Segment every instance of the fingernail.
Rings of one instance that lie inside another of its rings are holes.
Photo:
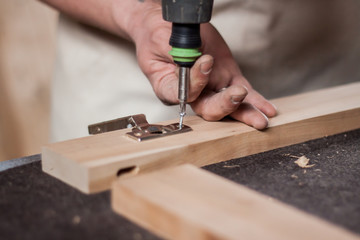
[[[263,116],[266,120],[267,123],[265,128],[267,128],[269,125],[269,119],[264,113],[259,110],[259,111]]]
[[[242,101],[244,97],[242,96],[231,96],[231,102],[236,105],[237,104],[238,104]]]
[[[267,114],[265,114],[259,110],[259,111],[263,116],[266,120],[268,122],[269,122],[269,118],[265,115]]]
[[[262,129],[260,130],[268,128],[269,124],[269,118],[265,115],[267,114],[265,114],[257,108],[258,107],[253,106],[258,112],[262,114],[262,115],[266,121],[266,125],[263,127],[255,127],[258,129]]]
[[[248,92],[249,92],[248,88],[244,85],[242,85],[244,89]]]
[[[270,103],[274,108],[277,112],[278,109],[277,106],[274,104],[270,102]]]
[[[210,61],[205,62],[200,65],[200,70],[202,74],[207,75],[212,71],[213,61],[214,60],[210,60]]]

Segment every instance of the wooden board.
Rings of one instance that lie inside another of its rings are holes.
[[[185,123],[193,128],[192,132],[150,140],[143,142],[138,142],[125,136],[126,129],[53,144],[43,147],[42,154],[42,165],[44,171],[79,189],[84,192],[89,193],[96,192],[110,188],[111,182],[117,178],[118,171],[125,168],[134,167],[132,173],[143,173],[185,163],[191,163],[197,166],[202,166],[269,150],[325,136],[360,128],[360,82],[347,85],[278,99],[272,101],[278,106],[279,115],[270,120],[270,127],[265,131],[258,131],[239,122],[231,121],[207,122],[198,117],[187,117]]]
[[[359,237],[341,228],[261,194],[211,173],[188,164],[114,182],[112,190],[112,206],[114,210],[136,223],[166,239],[274,239],[278,240],[297,239],[301,240],[306,239],[359,239]]]
[[[17,0],[0,0],[0,102],[0,161],[6,160],[39,153],[41,146],[49,142],[50,102],[50,81],[53,74],[53,66],[55,54],[55,44],[57,17],[57,13],[39,1]]]

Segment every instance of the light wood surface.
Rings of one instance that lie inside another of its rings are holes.
[[[53,66],[55,40],[56,12],[52,10],[39,2],[35,0],[2,0],[0,3],[0,161],[37,153],[39,153],[42,145],[48,143],[49,109],[49,87]]]
[[[273,199],[194,166],[188,164],[114,182],[112,189],[112,206],[115,211],[156,234],[167,239],[257,239],[291,240],[318,239],[336,240],[341,239],[359,239],[359,237],[341,228]]]
[[[116,180],[118,170],[132,166],[136,167],[132,173],[143,173],[185,163],[191,163],[197,166],[202,166],[269,150],[354,129],[360,128],[360,83],[346,85],[274,100],[273,101],[278,107],[279,115],[270,120],[270,127],[265,131],[258,131],[239,122],[231,121],[207,122],[198,117],[187,117],[184,123],[193,128],[192,132],[150,140],[143,142],[138,142],[125,136],[127,129],[102,134],[53,144],[43,147],[42,154],[42,166],[44,171],[79,189],[84,192],[89,193],[101,191],[109,188],[112,181]]]

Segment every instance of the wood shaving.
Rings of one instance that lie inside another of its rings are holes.
[[[227,168],[236,168],[241,166],[239,165],[225,165],[222,167]]]
[[[310,168],[312,167],[316,165],[314,164],[308,165],[308,164],[310,160],[311,159],[306,158],[308,157],[303,156],[299,157],[296,161],[293,162],[296,163],[299,167],[304,168]]]

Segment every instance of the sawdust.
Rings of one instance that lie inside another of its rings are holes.
[[[298,178],[298,176],[294,174],[293,175],[292,173],[291,178],[296,179]]]
[[[288,154],[283,154],[281,155],[293,158],[299,158],[299,157],[294,155]]]
[[[308,164],[310,160],[311,159],[306,158],[308,157],[303,156],[299,157],[296,161],[293,162],[296,163],[299,167],[304,168],[310,168],[312,167],[316,165],[314,164],[308,165]]]
[[[72,220],[72,222],[74,225],[78,225],[81,221],[81,220],[80,216],[76,215],[75,215]]]

